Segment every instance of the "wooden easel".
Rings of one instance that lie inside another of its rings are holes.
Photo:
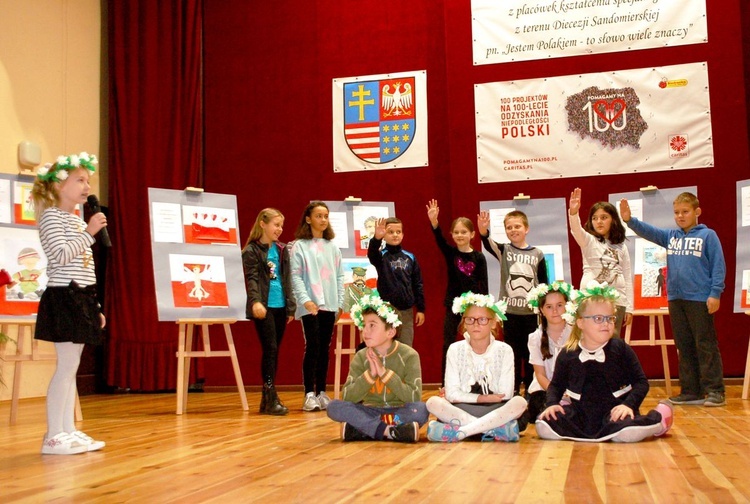
[[[17,329],[16,350],[14,354],[6,355],[7,343],[0,344],[0,360],[15,363],[10,413],[10,425],[15,425],[17,420],[18,406],[20,391],[23,362],[51,360],[55,361],[57,357],[55,353],[43,353],[39,352],[38,340],[33,338],[36,321],[36,317],[0,316],[0,331],[8,336],[10,327],[15,326]],[[83,420],[79,398],[76,392],[75,413],[75,421]],[[26,334],[31,338],[31,354],[24,353]]]
[[[349,355],[349,364],[351,367],[351,362],[356,351],[356,340],[357,328],[352,319],[339,319],[336,324],[336,329],[335,362],[334,393],[334,399],[340,399],[342,367],[342,361],[343,355]],[[344,335],[344,328],[347,325],[349,329],[349,341],[346,348],[343,347]]]
[[[188,387],[191,357],[230,357],[244,412],[249,409],[236,351],[231,332],[231,324],[235,323],[236,319],[219,319],[183,318],[176,321],[179,326],[179,336],[177,356],[178,360],[177,393],[177,403],[176,414],[181,415],[187,408]],[[223,325],[227,343],[228,350],[217,351],[211,349],[209,334],[209,326],[217,324]],[[203,351],[192,351],[194,326],[201,326]]]
[[[631,341],[631,334],[634,321],[625,328],[625,342],[632,346],[660,346],[662,355],[666,392],[668,397],[672,395],[671,378],[669,367],[669,362],[667,350],[667,346],[675,344],[674,340],[666,338],[665,322],[664,317],[668,315],[668,310],[658,309],[638,309],[633,311],[633,317],[642,316],[647,316],[649,320],[649,340],[641,340]],[[659,339],[656,339],[656,325],[658,321]]]

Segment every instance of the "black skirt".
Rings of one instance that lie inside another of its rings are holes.
[[[96,284],[81,288],[74,280],[67,287],[47,287],[40,300],[35,332],[36,339],[54,342],[70,342],[82,344],[102,344],[103,334],[101,326],[100,309],[96,296]]]

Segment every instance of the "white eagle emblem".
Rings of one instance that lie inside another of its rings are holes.
[[[408,115],[412,115],[412,107],[413,97],[412,88],[410,83],[404,83],[396,82],[395,87],[393,92],[390,91],[390,85],[386,84],[382,89],[381,103],[384,117]],[[401,91],[402,86],[404,91]]]

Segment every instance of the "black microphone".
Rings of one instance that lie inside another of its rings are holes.
[[[93,195],[88,195],[87,202],[91,210],[95,214],[101,211],[99,203],[97,196]],[[102,244],[106,247],[111,247],[112,245],[106,226],[100,230],[101,240]]]

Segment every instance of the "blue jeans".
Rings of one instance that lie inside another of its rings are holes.
[[[368,406],[358,403],[353,403],[348,401],[332,400],[328,406],[327,411],[328,417],[337,422],[345,422],[364,434],[374,439],[382,439],[386,426],[380,417],[385,414],[393,415],[395,422],[399,424],[417,422],[421,427],[428,421],[429,413],[424,402],[417,402],[407,403],[400,407],[393,407],[383,408]]]

